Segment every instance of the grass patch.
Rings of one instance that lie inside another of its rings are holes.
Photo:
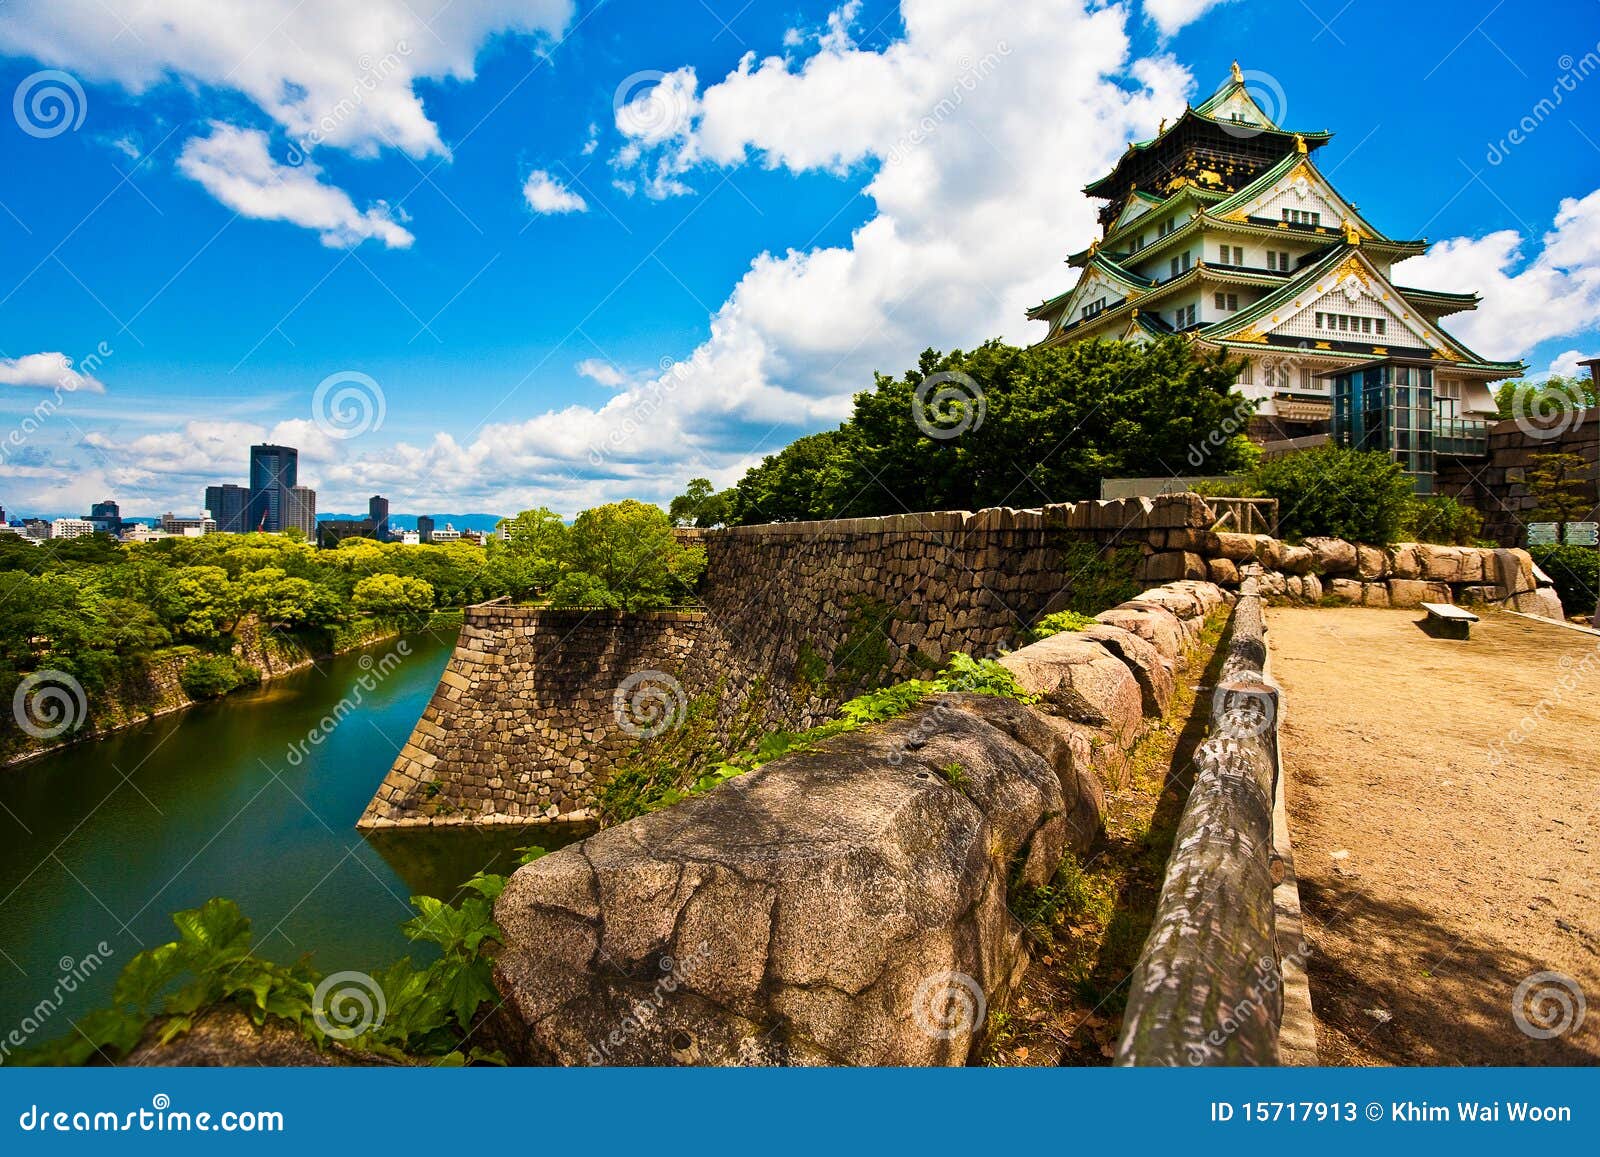
[[[1212,683],[1223,656],[1217,649],[1228,615],[1224,609],[1210,620],[1194,655],[1210,657],[1204,672],[1195,664],[1180,677],[1169,718],[1157,722],[1106,778],[1104,835],[1081,861],[1070,856],[1044,888],[1014,887],[1008,892],[1010,909],[1023,926],[1034,958],[1023,984],[1005,1009],[992,1009],[983,1060],[990,1065],[1106,1065],[1113,1057],[1126,1001],[1126,984],[1150,930],[1177,826],[1191,781],[1193,750],[1204,736],[1210,713],[1199,689]]]

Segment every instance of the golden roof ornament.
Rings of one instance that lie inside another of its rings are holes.
[[[1345,236],[1346,243],[1352,246],[1359,246],[1361,243],[1361,235],[1358,229],[1355,225],[1349,218],[1345,218],[1340,224]]]
[[[1097,253],[1100,243],[1098,238],[1092,238],[1088,250],[1088,254],[1092,257]]]
[[[1308,146],[1302,133],[1295,133],[1295,147],[1298,154],[1304,155],[1308,153]]]
[[[1166,131],[1167,122],[1167,118],[1161,118],[1158,128],[1158,136],[1162,134]]]
[[[1234,83],[1243,83],[1244,77],[1236,59],[1231,66],[1231,77]]]

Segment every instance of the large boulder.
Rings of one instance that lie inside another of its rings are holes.
[[[1415,547],[1421,567],[1421,576],[1424,580],[1449,583],[1464,581],[1462,570],[1462,550],[1456,547],[1427,544],[1419,544]]]
[[[1165,657],[1177,662],[1183,654],[1185,646],[1185,635],[1179,617],[1165,608],[1157,605],[1130,602],[1100,613],[1095,619],[1105,624],[1126,630],[1148,641]]]
[[[1303,575],[1311,573],[1317,562],[1316,554],[1308,546],[1285,544],[1280,548],[1280,569],[1289,575]]]
[[[1080,801],[1068,801],[1055,760],[1073,759],[1071,741],[1029,707],[975,696],[937,696],[909,715],[779,759],[701,796],[608,829],[517,870],[495,906],[505,937],[494,975],[504,1000],[492,1032],[514,1061],[561,1064],[965,1064],[981,1044],[986,1004],[1008,997],[1026,963],[1018,925],[1006,907],[1008,876],[1042,884],[1055,871]]]
[[[1068,719],[1105,732],[1110,742],[1122,745],[1137,737],[1143,730],[1143,696],[1132,670],[1103,644],[1073,632],[1064,632],[1003,656],[999,662],[1014,674],[1018,684],[1030,694],[1041,696],[1050,709]]]
[[[1175,661],[1162,655],[1155,646],[1126,629],[1106,624],[1098,624],[1078,632],[1079,637],[1100,643],[1129,668],[1139,685],[1145,715],[1164,718],[1170,706],[1175,692]]]
[[[1357,556],[1354,545],[1342,539],[1330,537],[1313,537],[1304,540],[1304,546],[1312,551],[1317,569],[1327,576],[1344,576],[1356,574]]]
[[[1357,545],[1357,573],[1363,581],[1374,581],[1386,577],[1388,570],[1388,559],[1385,551],[1379,548],[1363,545]]]

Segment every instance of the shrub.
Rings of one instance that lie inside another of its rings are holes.
[[[1328,445],[1261,463],[1249,479],[1258,495],[1279,500],[1279,535],[1293,540],[1311,536],[1332,536],[1355,542],[1385,544],[1397,540],[1408,509],[1414,500],[1413,485],[1397,464],[1384,452],[1352,450]]]
[[[1569,615],[1591,614],[1600,598],[1600,550],[1589,547],[1567,545],[1531,546],[1529,552],[1533,559],[1553,580],[1564,608]]]
[[[1473,545],[1481,533],[1483,522],[1482,515],[1474,508],[1448,496],[1414,497],[1407,506],[1402,523],[1402,537],[1413,541],[1444,545]]]
[[[243,686],[254,686],[260,682],[260,673],[256,668],[229,655],[201,655],[190,660],[180,673],[180,683],[187,695],[196,700],[218,698]]]

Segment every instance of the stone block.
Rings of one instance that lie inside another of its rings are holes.
[[[1341,539],[1329,537],[1315,537],[1304,540],[1304,546],[1312,551],[1317,569],[1326,576],[1345,576],[1355,574],[1357,569],[1357,555],[1354,545]]]
[[[1385,552],[1379,548],[1363,545],[1357,545],[1357,574],[1364,581],[1373,581],[1384,578],[1388,573],[1388,562]]]

